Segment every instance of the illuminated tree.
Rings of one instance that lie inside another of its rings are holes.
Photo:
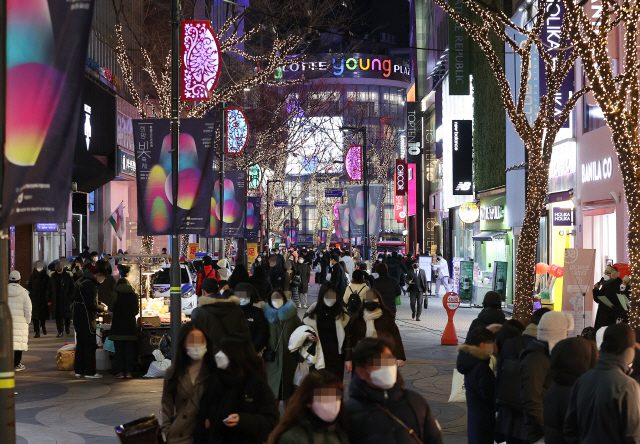
[[[638,51],[638,43],[640,36],[640,6],[637,1],[624,0],[618,3],[610,0],[602,0],[600,13],[593,17],[589,16],[582,6],[585,2],[575,4],[565,0],[568,33],[572,46],[579,57],[593,91],[593,95],[603,114],[606,124],[610,128],[622,175],[629,217],[628,234],[628,251],[631,270],[630,323],[633,328],[640,326],[640,282],[637,278],[640,274],[640,137],[638,133],[640,122],[640,63]],[[616,47],[610,47],[618,44],[617,35],[621,35],[623,40],[622,60],[615,60],[609,50],[617,51]]]
[[[516,275],[514,289],[514,318],[527,321],[531,316],[535,282],[535,261],[541,212],[545,208],[548,186],[549,168],[553,146],[559,132],[580,98],[590,91],[590,87],[582,87],[563,103],[557,104],[555,99],[564,81],[573,69],[579,53],[568,48],[570,19],[568,14],[562,24],[557,47],[550,47],[540,37],[546,16],[544,11],[535,15],[527,27],[518,26],[500,10],[489,5],[471,0],[459,0],[472,12],[468,16],[459,13],[444,0],[433,0],[459,24],[478,45],[486,57],[499,87],[504,108],[515,130],[524,143],[527,159],[528,173],[526,187],[525,213],[516,255]],[[528,70],[536,51],[546,75],[547,93],[540,98],[538,115],[528,116],[524,111],[529,83]],[[492,42],[496,37],[508,46],[520,59],[520,70],[517,85],[510,85],[503,61]],[[506,30],[514,30],[517,38]]]

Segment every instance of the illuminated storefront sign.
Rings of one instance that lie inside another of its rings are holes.
[[[581,167],[582,173],[582,183],[592,182],[596,181],[605,180],[611,178],[613,169],[612,165],[612,161],[611,156],[602,160],[594,161],[584,164],[583,163]]]
[[[480,219],[485,221],[488,220],[502,220],[504,215],[502,206],[489,206],[485,207],[480,207]]]

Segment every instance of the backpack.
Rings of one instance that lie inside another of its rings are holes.
[[[516,350],[518,358],[514,359],[506,359],[503,364],[501,371],[501,376],[496,391],[496,402],[501,405],[514,409],[521,409],[520,397],[521,385],[520,360],[520,354],[524,347],[521,335],[514,337]]]
[[[360,293],[364,287],[364,285],[358,292],[352,291],[348,299],[346,306],[348,312],[353,313],[357,312],[360,309],[362,302],[360,295]],[[351,289],[350,285],[348,288]]]

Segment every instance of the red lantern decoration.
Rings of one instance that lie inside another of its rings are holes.
[[[550,266],[549,265],[548,271],[552,276],[556,278],[560,278],[563,277],[564,273],[564,267],[562,267],[554,264]]]

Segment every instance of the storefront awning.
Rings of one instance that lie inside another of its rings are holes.
[[[491,241],[497,239],[506,239],[506,232],[504,231],[488,231],[486,232],[482,232],[478,234],[477,234],[472,237],[473,241]]]

